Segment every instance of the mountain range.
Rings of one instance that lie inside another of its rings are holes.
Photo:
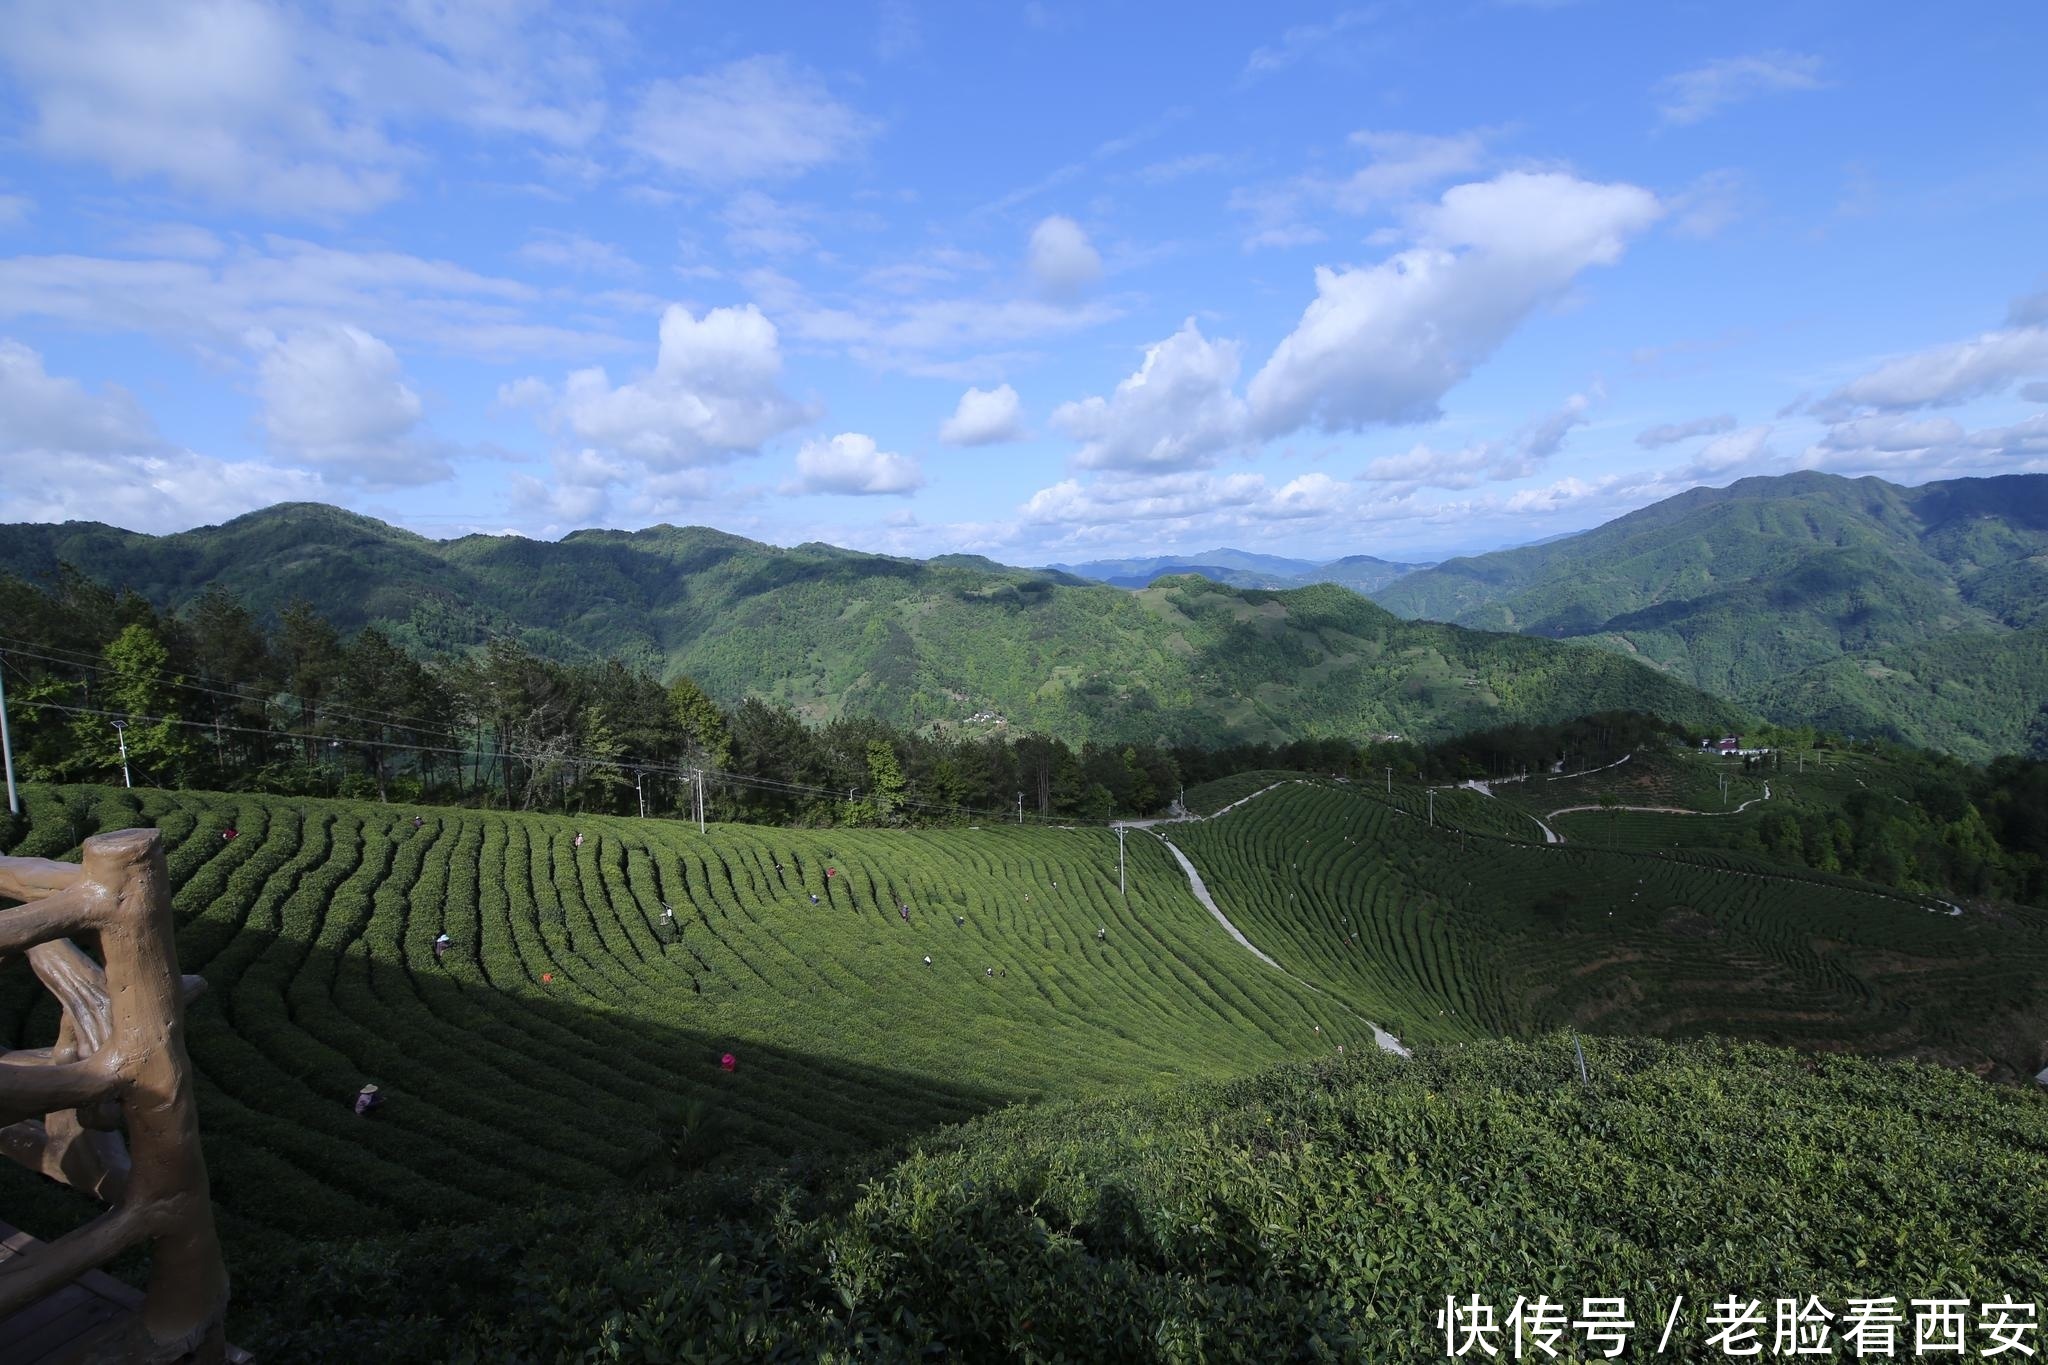
[[[481,534],[440,542],[329,506],[290,503],[190,532],[154,538],[91,522],[0,527],[0,571],[35,578],[63,562],[174,611],[216,579],[265,616],[302,597],[346,630],[375,623],[420,654],[464,649],[502,633],[559,658],[618,656],[665,674],[687,671],[723,702],[759,694],[819,719],[852,712],[915,725],[984,716],[1082,738],[1217,742],[1394,733],[1421,738],[1628,705],[1699,724],[1736,724],[1745,715],[1911,742],[1979,759],[2005,752],[2048,754],[2048,474],[1950,480],[1913,487],[1806,472],[1689,491],[1576,535],[1426,566],[1359,555],[1322,562],[1220,549],[1189,555],[1019,568],[964,554],[919,561],[812,544],[782,549],[702,527],[577,531],[555,543]]]
[[[1432,565],[1391,561],[1361,554],[1328,561],[1303,560],[1223,548],[1193,554],[1047,565],[1048,569],[1124,588],[1141,588],[1164,576],[1193,574],[1232,586],[1268,589],[1286,589],[1332,582],[1368,595],[1407,574]]]
[[[1978,758],[2001,752],[2048,752],[2048,474],[1945,480],[1912,487],[1810,471],[1688,491],[1574,536],[1490,554],[1450,559],[1372,590],[1373,597],[1398,615],[1584,642],[1647,662],[1667,675],[1779,719],[1817,723],[1838,732],[1893,737]]]
[[[0,527],[0,571],[34,579],[64,563],[175,612],[216,581],[268,618],[302,598],[345,631],[374,624],[423,655],[465,649],[501,633],[559,658],[617,656],[667,675],[686,673],[728,705],[750,694],[789,704],[813,719],[865,713],[900,724],[955,723],[1051,730],[1071,739],[1217,743],[1384,734],[1429,738],[1507,722],[1560,720],[1594,710],[1635,706],[1699,725],[1729,724],[1738,710],[1635,661],[1575,644],[1402,619],[1336,583],[1272,592],[1178,575],[1131,592],[1056,571],[1013,568],[965,554],[920,561],[807,544],[785,550],[701,527],[577,531],[555,542],[479,534],[440,542],[323,504],[284,504],[213,527],[154,537],[91,522]]]

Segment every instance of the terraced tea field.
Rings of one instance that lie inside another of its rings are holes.
[[[1241,1075],[1279,1060],[1373,1045],[1367,1025],[1243,951],[1188,894],[1186,881],[1154,839],[1129,839],[1130,899],[1117,896],[1116,838],[1107,830],[999,827],[938,833],[823,833],[611,819],[582,820],[308,800],[73,787],[28,789],[29,827],[9,853],[64,857],[94,831],[153,824],[166,831],[183,967],[210,982],[189,1023],[216,1195],[229,1220],[296,1235],[333,1236],[483,1214],[508,1199],[570,1195],[630,1176],[654,1143],[657,1113],[677,1100],[707,1100],[733,1146],[780,1152],[841,1150],[901,1136],[1021,1098],[1084,1095],[1141,1081]],[[0,977],[0,1036],[36,1046],[55,1033],[54,1005],[23,971]],[[66,1215],[62,1192],[17,1173],[0,1189],[11,1217],[48,1235]],[[379,1082],[390,1102],[367,1121],[349,1107],[364,1080]],[[432,942],[445,930],[453,946],[437,963]]]
[[[2039,1070],[2048,1023],[2048,916],[2029,911],[1953,916],[1937,903],[1712,850],[1673,854],[1522,842],[1451,828],[1440,792],[1435,831],[1416,813],[1415,793],[1314,781],[1289,784],[1216,820],[1161,828],[1198,865],[1224,913],[1281,965],[1330,988],[1411,1044],[1562,1028],[1679,1037],[1716,1033],[1805,1047],[1938,1057],[2012,1079]]]

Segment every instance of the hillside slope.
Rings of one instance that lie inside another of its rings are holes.
[[[0,571],[41,575],[63,561],[174,610],[216,580],[267,616],[302,596],[345,630],[376,623],[418,651],[463,649],[501,632],[558,655],[618,655],[668,673],[687,672],[728,705],[749,694],[789,703],[814,719],[853,713],[907,725],[995,711],[1013,727],[1054,730],[1066,737],[1207,743],[1395,733],[1424,738],[1515,720],[1552,721],[1599,708],[1632,706],[1700,726],[1732,723],[1739,711],[1644,667],[1572,645],[1402,621],[1352,592],[1328,585],[1281,593],[1230,589],[1196,578],[1168,579],[1137,594],[961,555],[921,562],[809,545],[783,550],[703,528],[576,532],[558,543],[479,535],[437,543],[328,506],[284,505],[213,528],[154,538],[87,524],[13,526],[0,535]]]
[[[2028,731],[2041,698],[1974,689],[1965,663],[2014,647],[2000,642],[2009,632],[2041,624],[2048,609],[2048,474],[1957,480],[1914,487],[1808,472],[1689,491],[1574,537],[1446,563],[1404,577],[1372,594],[1399,615],[1585,641],[1644,660],[1709,692],[1762,708],[1775,719],[1838,726],[1838,717],[1860,718],[1856,732],[1890,735],[1980,758]],[[1888,725],[1855,682],[1860,670],[1837,661],[1941,641],[1915,655],[1915,677],[1951,700],[1908,724]]]
[[[1766,1341],[1774,1299],[1816,1300],[1839,1319],[1849,1299],[1893,1295],[1910,1333],[1912,1298],[1965,1299],[1969,1351],[1994,1347],[1977,1304],[2036,1303],[2048,1268],[2048,1098],[1942,1071],[1723,1045],[1584,1039],[1585,1084],[1572,1042],[1562,1039],[1421,1049],[1409,1062],[1375,1054],[1278,1068],[1246,1080],[1013,1110],[955,1129],[832,1180],[794,1171],[739,1188],[707,1178],[674,1189],[504,1216],[488,1227],[283,1253],[264,1278],[238,1281],[249,1343],[282,1359],[671,1359],[678,1340],[708,1359],[1417,1361],[1446,1358],[1436,1314],[1450,1294],[1490,1305],[1497,1326],[1523,1295],[1563,1304],[1560,1358],[1598,1360],[1608,1349],[1572,1327],[1584,1296],[1625,1301],[1624,1359],[1651,1359],[1669,1320],[1668,1359],[1721,1360],[1708,1314],[1729,1294],[1761,1301]],[[1493,1334],[1497,1358],[1511,1358],[1512,1336]]]

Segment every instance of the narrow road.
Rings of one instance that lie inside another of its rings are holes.
[[[1701,811],[1685,808],[1662,806],[1618,805],[1614,806],[1582,805],[1563,808],[1549,812],[1547,817],[1553,819],[1565,814],[1586,812],[1613,811],[1710,816],[1721,816],[1738,814],[1752,806],[1770,799],[1770,784],[1766,780],[1762,796],[1744,802],[1731,811]]]
[[[1380,1052],[1392,1052],[1397,1056],[1409,1056],[1409,1052],[1399,1039],[1357,1011],[1310,980],[1303,980],[1261,952],[1260,946],[1245,937],[1245,933],[1235,925],[1217,904],[1217,898],[1208,894],[1208,886],[1202,882],[1202,875],[1194,869],[1194,865],[1175,843],[1154,829],[1153,837],[1165,845],[1165,849],[1188,875],[1188,888],[1202,904],[1202,908],[1215,917],[1225,932],[1242,944],[1245,951],[1299,986],[1306,986],[1322,997],[1326,997],[1332,1005],[1356,1019],[1372,1030],[1372,1041],[1380,1046]],[[1261,796],[1275,789],[1271,786],[1262,792],[1254,792],[1249,796],[1245,796],[1245,800],[1251,800],[1251,796]],[[1242,799],[1220,810],[1216,814],[1223,814],[1223,810],[1244,804]]]

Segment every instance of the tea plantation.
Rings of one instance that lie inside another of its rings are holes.
[[[2048,914],[2015,907],[1956,914],[1947,903],[1714,849],[1644,851],[1524,842],[1491,832],[1523,818],[1508,804],[1470,791],[1437,793],[1435,829],[1429,828],[1422,792],[1296,780],[1217,820],[1163,829],[1195,861],[1231,921],[1285,967],[1325,986],[1410,1043],[1537,1033],[1565,1026],[1670,1037],[1716,1033],[1805,1047],[1940,1059],[2014,1081],[2040,1070],[2048,1023]],[[1670,816],[1674,823],[1714,824],[1712,816]]]
[[[492,1361],[860,1360],[1415,1361],[1446,1358],[1435,1315],[1448,1295],[1480,1297],[1502,1322],[1518,1296],[1546,1295],[1575,1318],[1585,1297],[1622,1297],[1633,1323],[1622,1359],[1729,1360],[1710,1344],[1712,1306],[1731,1295],[1760,1302],[1766,1344],[1776,1298],[1816,1299],[1839,1319],[1851,1298],[1895,1298],[1911,1343],[1910,1297],[1967,1300],[1968,1359],[1990,1345],[1983,1304],[2039,1305],[2048,1268],[2048,1095],[1987,1085],[1958,1072],[1710,1043],[1585,1039],[1586,1082],[1562,1039],[1420,1048],[1412,1061],[1361,1051],[1246,1078],[1008,1110],[836,1172],[778,1172],[752,1181],[705,1175],[660,1191],[354,1245],[287,1250],[240,1321],[285,1358]],[[1567,1330],[1559,1358],[1591,1361],[1603,1353]],[[1668,1350],[1655,1348],[1676,1309]]]
[[[182,965],[210,983],[188,1017],[208,1157],[236,1284],[236,1339],[282,1358],[545,1360],[1036,1358],[1408,1359],[1430,1354],[1428,1314],[1447,1292],[1663,1295],[2038,1290],[2048,1232],[2048,1101],[1953,1073],[1591,1036],[1587,1083],[1550,1033],[1740,1036],[1827,1051],[1938,1058],[2010,1079],[2039,1064],[2048,927],[2036,912],[1954,915],[1929,900],[1707,849],[1677,854],[1540,842],[1522,810],[1474,791],[1426,793],[1264,772],[1188,795],[1216,818],[1128,832],[1128,898],[1118,893],[1116,835],[1091,827],[821,832],[183,792],[33,786],[7,853],[70,857],[89,833],[151,823],[166,831]],[[0,1212],[47,1237],[81,1220],[84,1202],[13,1167],[0,1171]],[[55,1011],[24,971],[0,975],[0,1036],[19,1046],[48,1042]],[[1220,909],[1279,969],[1240,946],[1193,896],[1164,839],[1192,858]],[[1378,1054],[1369,1019],[1420,1048],[1412,1063]],[[372,1079],[390,1101],[367,1120],[349,1102]]]
[[[856,1149],[1024,1098],[1092,1093],[1134,1081],[1239,1075],[1273,1062],[1373,1044],[1368,1026],[1245,952],[1218,929],[1156,841],[1129,840],[1129,901],[1117,896],[1116,838],[1107,830],[997,827],[936,833],[821,833],[652,821],[558,818],[190,793],[30,787],[28,829],[10,853],[60,857],[95,830],[154,824],[166,831],[182,966],[210,982],[189,1023],[216,1195],[228,1218],[305,1236],[370,1231],[489,1212],[513,1189],[537,1195],[597,1189],[639,1169],[661,1142],[660,1117],[679,1103],[708,1102],[729,1148],[784,1153]],[[56,1007],[25,971],[0,976],[0,1026],[11,1039],[48,1040]],[[24,1178],[6,1187],[7,1208],[42,1232],[57,1212],[24,1210],[16,1189],[45,1204],[44,1187]],[[375,1080],[390,1100],[371,1123],[349,1108],[362,1083]],[[445,931],[453,945],[438,963],[432,941]]]

